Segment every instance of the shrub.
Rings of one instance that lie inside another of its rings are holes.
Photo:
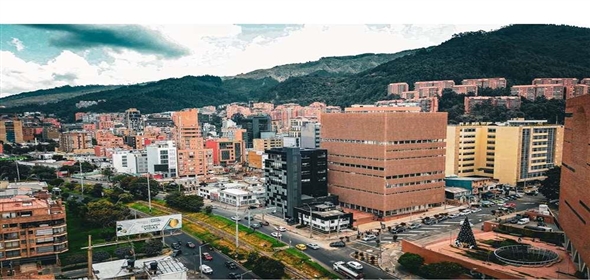
[[[400,264],[409,271],[413,273],[417,273],[423,265],[424,263],[424,258],[419,255],[411,253],[404,253],[403,255],[399,257],[398,262]]]
[[[111,257],[109,253],[104,251],[97,251],[92,253],[93,262],[102,262],[107,260]]]

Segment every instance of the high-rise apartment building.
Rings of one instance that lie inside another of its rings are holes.
[[[461,177],[482,176],[497,179],[500,183],[514,185],[528,181],[544,179],[546,171],[556,165],[561,165],[561,152],[563,140],[563,126],[546,124],[547,121],[514,119],[502,124],[484,123],[469,123],[457,125],[451,125],[447,127],[446,175],[456,175]]]
[[[545,86],[549,85],[560,86],[564,88],[565,95],[564,98],[567,99],[573,97],[574,92],[574,88],[578,83],[578,79],[576,78],[537,78],[532,81],[533,86],[534,85]]]
[[[147,154],[148,170],[149,174],[161,174],[167,178],[173,178],[178,176],[177,148],[174,141],[159,141],[146,147]]]
[[[65,132],[60,135],[60,139],[59,143],[60,147],[60,151],[68,153],[73,152],[77,150],[81,150],[88,149],[92,148],[92,137],[90,133],[85,131],[68,131],[70,132]]]
[[[584,279],[590,278],[590,247],[588,243],[588,233],[590,233],[590,148],[590,95],[584,95],[566,100],[566,113],[563,152],[563,161],[561,169],[561,175],[559,221],[561,226],[565,233],[565,247],[570,252],[577,269],[584,274]]]
[[[125,111],[125,124],[128,130],[133,131],[140,131],[143,127],[142,119],[140,111],[135,108],[131,108]]]
[[[530,100],[535,100],[536,98],[544,96],[547,99],[566,99],[566,87],[560,84],[537,84],[535,85],[516,85],[511,87],[511,95],[523,97]],[[573,88],[572,93],[573,95]]]
[[[321,127],[320,123],[305,123],[301,129],[301,140],[300,142],[301,148],[320,148],[320,142],[321,134],[320,136]]]
[[[305,149],[286,147],[267,150],[268,158],[264,162],[266,197],[266,207],[277,207],[277,212],[282,213],[284,217],[295,217],[295,207],[299,207],[301,203],[302,195],[313,197],[321,197],[327,195],[327,151],[323,149]]]
[[[392,94],[400,95],[404,92],[408,91],[409,90],[409,86],[407,83],[403,82],[399,83],[392,83],[388,85],[388,95],[394,95]]]
[[[23,263],[30,262],[55,260],[58,253],[62,253],[68,251],[68,244],[65,206],[59,201],[18,195],[10,198],[0,198],[0,214],[2,218],[0,221],[2,228],[0,235],[0,262],[5,264],[10,261]]]
[[[146,151],[131,151],[123,150],[121,151],[115,151],[112,156],[113,166],[118,173],[139,174],[148,173],[148,159]]]
[[[207,174],[208,169],[207,162],[207,154],[204,145],[204,139],[202,138],[198,118],[198,110],[194,108],[172,113],[172,119],[174,123],[174,138],[176,141],[178,149],[178,176],[194,176]]]
[[[20,143],[18,144],[24,143],[23,126],[22,121],[14,119],[16,120],[4,120],[0,121],[0,141],[7,143]]]
[[[465,97],[464,102],[465,113],[468,114],[475,106],[479,104],[483,104],[486,102],[490,102],[491,105],[496,106],[503,106],[509,109],[519,109],[521,105],[521,98],[518,96],[472,96],[468,97]]]
[[[328,192],[339,196],[341,206],[371,213],[381,216],[392,216],[411,212],[416,209],[425,209],[439,205],[445,200],[444,187],[445,147],[447,113],[421,113],[420,110],[398,111],[404,108],[385,107],[346,109],[346,113],[322,114],[321,149],[328,149]],[[383,109],[399,109],[388,111]]]
[[[272,131],[271,127],[272,123],[271,117],[267,115],[254,115],[240,120],[238,124],[244,129],[246,130],[246,134],[244,138],[246,144],[246,148],[253,148],[253,140],[258,138],[262,138],[261,136],[261,132],[268,132]]]
[[[482,78],[478,79],[465,79],[462,81],[462,85],[474,85],[478,87],[485,88],[489,88],[493,89],[500,88],[506,88],[507,84],[506,79],[504,78]]]

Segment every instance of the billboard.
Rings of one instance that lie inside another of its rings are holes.
[[[182,228],[182,214],[172,214],[174,215],[161,216],[138,219],[118,221],[116,223],[116,234],[118,237],[130,235],[141,234],[153,232],[158,232],[163,230],[180,229]]]

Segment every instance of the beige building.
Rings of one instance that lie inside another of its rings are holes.
[[[272,137],[274,138],[258,139],[254,139],[253,142],[253,149],[256,151],[264,151],[273,148],[279,148],[283,147],[283,138],[279,137]]]
[[[176,140],[178,160],[178,176],[182,177],[187,176],[207,175],[208,167],[208,154],[204,146],[204,140],[201,135],[201,131],[198,120],[198,110],[195,108],[174,112],[172,113],[172,119],[175,126],[174,129],[174,139]]]
[[[60,142],[59,140],[60,151],[68,153],[79,151],[84,151],[92,148],[92,137],[90,132],[82,131],[72,131],[70,132],[65,132],[60,135]]]
[[[24,143],[23,128],[22,121],[14,119],[16,120],[6,120],[0,121],[0,141],[7,143]]]
[[[544,172],[556,165],[561,165],[561,160],[564,126],[546,124],[546,121],[515,119],[502,124],[482,123],[472,123],[449,126],[447,128],[446,176],[457,175],[461,177],[482,176],[489,177],[499,180],[499,183],[515,185],[527,181],[544,179]]]

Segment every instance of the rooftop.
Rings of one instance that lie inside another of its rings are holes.
[[[227,194],[236,195],[245,195],[249,194],[249,192],[239,189],[228,189],[220,191]]]
[[[467,192],[469,191],[463,188],[455,187],[445,187],[445,191],[447,191],[453,193],[462,193]]]
[[[483,177],[446,177],[445,180],[450,180],[467,181],[480,181],[491,180],[491,178]]]
[[[155,260],[158,264],[158,275],[164,275],[186,271],[188,270],[180,261],[168,256],[160,256],[156,257],[136,260],[132,271],[126,268],[128,263],[126,259],[107,262],[97,263],[93,264],[93,270],[95,270],[95,274],[98,279],[105,279],[122,278],[133,275],[139,271],[143,271],[144,265],[149,268],[149,264]]]

